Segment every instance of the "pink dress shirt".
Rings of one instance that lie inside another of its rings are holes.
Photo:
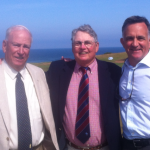
[[[93,147],[102,144],[106,142],[106,139],[104,133],[102,122],[102,118],[100,106],[99,84],[98,77],[98,67],[96,59],[95,59],[93,63],[88,66],[90,68],[87,72],[89,79],[89,114],[90,128],[91,136],[87,142],[83,144],[75,137],[75,127],[77,110],[78,96],[78,94],[79,84],[82,77],[82,72],[78,69],[82,66],[80,66],[76,63],[69,86],[66,99],[65,112],[63,120],[63,125],[66,135],[67,139],[72,143],[78,146],[83,147]]]

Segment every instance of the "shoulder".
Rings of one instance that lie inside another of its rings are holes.
[[[26,66],[28,68],[37,70],[41,71],[42,69],[36,66],[29,63],[27,63]]]
[[[63,60],[59,60],[57,61],[53,61],[50,65],[49,69],[46,73],[46,76],[48,84],[51,85],[51,83],[55,82],[56,80],[57,82],[61,74],[63,74],[65,72],[72,72],[74,69],[75,64],[75,60],[67,62],[66,62]],[[66,70],[70,70],[68,71]]]
[[[110,74],[111,79],[115,81],[117,83],[118,83],[121,75],[121,67],[120,67],[113,63],[109,62],[108,62],[97,60],[98,64],[98,69],[101,74],[101,71],[107,70],[105,71]]]
[[[49,69],[53,68],[57,68],[58,69],[62,68],[62,67],[65,63],[65,61],[63,60],[57,60],[59,61],[55,61],[51,62]]]
[[[74,61],[76,60],[68,61],[70,62],[66,62],[63,60],[59,60],[57,61],[53,61],[50,65],[48,72],[55,71],[53,72],[58,72],[64,68],[69,68],[67,67],[71,68],[74,68],[76,62]]]
[[[43,70],[40,68],[34,65],[27,63],[26,66],[26,68],[30,71],[28,72],[33,73],[37,75],[38,73],[38,75],[41,74],[41,75],[45,74]]]
[[[117,72],[115,71],[121,72],[121,67],[120,67],[113,63],[99,60],[97,60],[98,64],[98,66],[102,66],[100,67],[107,69],[111,72]]]
[[[65,64],[65,61],[61,60],[57,60],[59,61],[55,61],[51,62],[51,63],[47,72],[45,73],[48,75],[52,74],[53,75],[56,73],[60,72]]]

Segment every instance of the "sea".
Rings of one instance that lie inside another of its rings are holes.
[[[32,49],[30,50],[30,54],[27,62],[32,63],[50,62],[53,61],[62,59],[61,58],[61,56],[64,56],[64,58],[69,58],[74,59],[73,52],[72,54],[72,49],[70,48],[60,48],[58,49]],[[116,53],[125,52],[124,48],[122,47],[103,47],[99,48],[99,50],[96,55],[99,55],[107,53]],[[2,50],[0,50],[0,58],[4,58],[4,54]]]

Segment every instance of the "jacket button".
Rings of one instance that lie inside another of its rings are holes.
[[[58,129],[61,130],[61,128]]]
[[[9,137],[7,137],[6,140],[9,141]]]

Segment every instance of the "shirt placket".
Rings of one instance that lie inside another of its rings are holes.
[[[134,135],[133,128],[133,110],[132,112],[133,109],[131,101],[131,98],[128,102],[127,109],[127,126],[132,136]],[[129,71],[127,85],[127,90],[128,96],[129,98],[131,94],[132,92],[133,81],[134,83],[133,78],[134,69],[132,67]]]

